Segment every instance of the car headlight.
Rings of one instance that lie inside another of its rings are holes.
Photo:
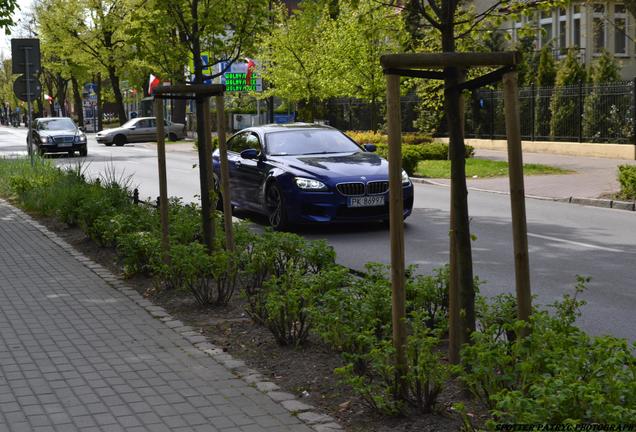
[[[410,179],[406,171],[402,170],[402,183],[403,185],[407,185],[410,184]]]
[[[46,144],[48,142],[48,138],[49,138],[51,137],[42,136],[41,138],[40,136],[41,143]]]
[[[326,190],[327,188],[325,184],[317,180],[299,177],[294,177],[294,181],[297,187],[304,190],[310,190],[315,191]]]
[[[85,143],[86,141],[86,136],[84,134],[80,134],[75,136],[75,142],[78,143]]]

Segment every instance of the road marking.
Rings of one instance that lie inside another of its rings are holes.
[[[624,253],[624,251],[619,249],[611,248],[600,246],[579,242],[548,236],[530,233],[526,234],[531,237],[539,238],[552,241],[570,244],[583,247],[613,252]]]

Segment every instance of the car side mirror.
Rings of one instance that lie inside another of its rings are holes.
[[[368,143],[367,144],[363,144],[364,149],[368,152],[376,152],[377,148],[378,147],[374,144]]]
[[[85,132],[85,128],[81,126],[77,128],[80,130],[78,131]]]
[[[130,130],[135,130],[136,128],[136,126],[131,126],[127,128]]]
[[[240,154],[241,158],[246,159],[257,159],[259,154],[258,150],[254,149],[245,149],[247,150],[243,150]]]

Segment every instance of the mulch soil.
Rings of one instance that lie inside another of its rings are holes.
[[[376,414],[346,386],[340,384],[333,373],[334,368],[344,365],[338,353],[317,339],[310,338],[309,343],[302,347],[280,347],[266,328],[253,323],[244,311],[244,301],[237,292],[227,307],[200,307],[185,293],[158,291],[151,278],[142,275],[127,279],[127,283],[154,303],[163,307],[173,316],[202,333],[214,344],[222,348],[236,358],[245,361],[249,367],[257,370],[264,376],[301,400],[336,418],[343,427],[352,432],[365,431],[389,432],[424,431],[444,432],[461,430],[462,420],[450,407],[455,402],[463,402],[474,415],[474,421],[481,424],[487,411],[470,398],[458,382],[450,380],[442,393],[435,413],[415,413],[411,415],[398,417],[386,417]],[[101,247],[88,238],[79,228],[72,228],[53,219],[38,217],[38,220],[84,254],[118,275],[122,275],[122,269],[114,249]]]

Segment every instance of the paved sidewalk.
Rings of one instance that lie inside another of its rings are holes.
[[[149,431],[311,431],[279,403],[233,374],[221,363],[193,344],[204,339],[187,327],[173,328],[178,321],[164,322],[150,315],[151,305],[134,291],[124,288],[120,281],[101,267],[74,251],[54,234],[45,230],[0,200],[0,431],[66,432]],[[168,317],[157,307],[154,315]]]
[[[537,163],[555,166],[577,172],[573,174],[559,175],[525,176],[525,187],[526,195],[559,199],[574,197],[585,198],[598,198],[604,194],[619,192],[620,188],[617,179],[617,165],[628,164],[636,165],[636,161],[572,156],[537,153],[523,153],[523,163]],[[499,177],[484,179],[468,179],[468,187],[500,192],[509,192],[508,177]],[[507,160],[507,153],[503,151],[487,150],[476,150],[475,154],[477,158],[497,160]],[[449,180],[441,179],[433,179],[436,183],[449,184]]]

